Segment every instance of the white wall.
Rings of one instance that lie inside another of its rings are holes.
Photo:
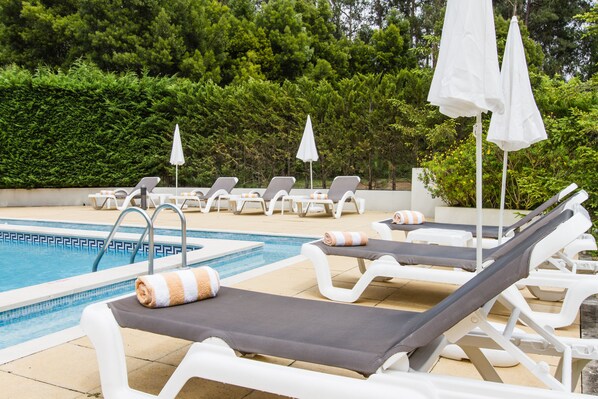
[[[476,224],[476,208],[441,207],[441,206],[436,208],[435,213],[435,221],[445,223]],[[497,226],[499,223],[499,209],[483,209],[483,225]],[[528,211],[505,210],[504,214],[503,225],[511,225],[520,219],[522,214],[526,214],[530,212]]]
[[[99,192],[101,188],[66,188],[62,189],[0,189],[0,207],[48,206],[75,206],[90,205],[88,198],[88,194]],[[407,191],[365,190],[358,190],[356,194],[366,200],[366,210],[390,212],[393,212],[399,209],[409,209],[411,200],[411,192]],[[170,193],[174,194],[175,189],[170,187],[157,187],[154,191],[158,193]],[[310,190],[300,189],[292,189],[291,194],[296,195],[309,194]],[[238,194],[250,191],[250,187],[245,189],[234,189],[232,194]],[[190,191],[191,188],[180,187],[178,192]]]
[[[423,170],[422,168],[412,168],[412,186],[410,208],[401,208],[404,209],[409,209],[421,212],[428,218],[434,219],[436,217],[435,212],[436,207],[445,205],[442,200],[433,198],[432,196],[425,187],[419,176]]]
[[[88,194],[97,192],[101,189],[87,188],[65,188],[63,189],[0,189],[0,207],[33,206],[72,206],[76,205],[81,206],[88,202],[87,199]]]

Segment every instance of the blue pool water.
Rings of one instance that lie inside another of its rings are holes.
[[[84,273],[89,273],[98,252],[98,248],[82,247],[49,246],[44,244],[17,242],[0,242],[0,292],[70,277]],[[106,269],[128,264],[130,256],[129,252],[108,250],[100,262],[101,269]],[[140,261],[147,260],[147,254],[139,253],[135,260]],[[24,252],[28,256],[23,256]]]
[[[5,312],[0,312],[0,349],[4,348],[74,326],[79,322],[80,315],[84,307],[91,303],[117,296],[133,292],[133,280],[104,287]],[[289,237],[281,236],[187,230],[188,237],[253,241],[264,242],[264,247],[201,263],[201,265],[208,265],[218,270],[222,279],[254,268],[292,257],[299,254],[301,245],[312,240],[312,238]],[[109,231],[111,226],[71,223],[38,222],[7,219],[0,219],[0,224],[13,224],[41,226],[72,229]],[[179,235],[180,231],[168,229],[156,229],[156,235]],[[141,228],[123,228],[118,231],[140,233]],[[124,256],[128,264],[128,254],[114,253],[115,259]],[[106,268],[109,264],[104,262],[108,259],[102,259],[101,268]],[[89,264],[89,268],[95,258],[95,251]],[[11,263],[18,262],[18,253]],[[111,259],[111,263],[120,261]],[[4,257],[0,252],[0,258]]]
[[[262,265],[268,264],[298,255],[302,244],[313,240],[313,238],[308,238],[270,235],[264,234],[236,233],[193,230],[187,230],[187,237],[232,240],[255,241],[264,243],[263,251],[260,256],[263,260]],[[38,221],[33,221],[14,219],[0,219],[0,229],[2,224],[29,225],[56,228],[83,230],[108,231],[113,227],[109,225],[102,225],[71,223],[65,223]],[[155,235],[180,236],[180,230],[172,229],[155,229]],[[131,233],[141,233],[143,229],[132,227],[120,227],[118,232]]]

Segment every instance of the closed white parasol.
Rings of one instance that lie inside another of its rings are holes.
[[[500,77],[497,53],[493,12],[491,0],[448,0],[446,10],[441,39],[438,59],[428,97],[430,103],[439,106],[440,112],[450,117],[476,117],[474,132],[476,139],[476,197],[477,219],[476,227],[477,245],[477,268],[481,269],[482,248],[482,134],[481,113],[489,111],[496,112],[503,112],[503,100],[499,82]]]

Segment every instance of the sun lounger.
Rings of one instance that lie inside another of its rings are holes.
[[[205,194],[199,190],[194,190],[186,194],[169,197],[169,201],[174,203],[182,209],[186,206],[190,207],[196,205],[202,213],[209,213],[215,201],[219,200],[221,196],[229,195],[232,190],[238,182],[238,178],[234,177],[219,177]],[[206,203],[202,208],[202,203]]]
[[[580,251],[596,250],[596,242],[592,235],[582,234],[558,250],[539,267],[545,268],[549,267],[566,273],[587,272],[597,273],[598,269],[598,262],[574,259]],[[528,219],[519,226],[511,231],[505,240],[510,238],[547,213],[546,209],[553,206],[550,212],[560,212],[567,207],[571,208],[576,204],[581,204],[588,199],[588,193],[582,190],[570,195],[576,185],[572,185],[534,211],[534,217]],[[538,286],[527,286],[531,293],[539,299],[549,301],[559,301],[564,299],[565,295],[563,291],[546,290]],[[376,222],[371,225],[383,239],[392,240],[391,231],[387,224]],[[458,233],[472,234],[470,231],[446,230],[447,238]],[[485,247],[492,248],[497,244],[496,240],[484,239]],[[434,228],[428,227],[424,231],[435,231],[442,232],[443,228]],[[423,230],[418,230],[416,234],[413,229],[409,234],[408,239]],[[491,229],[493,227],[485,227]]]
[[[143,177],[135,187],[129,191],[123,189],[111,190],[106,190],[95,194],[91,194],[88,196],[94,209],[98,209],[115,207],[119,210],[124,210],[131,204],[135,205],[135,200],[140,199],[141,197],[141,188],[145,186],[149,199],[151,193],[160,181],[160,177]],[[119,206],[118,200],[122,200]]]
[[[566,347],[550,332],[545,332],[544,338],[557,348],[565,351],[561,381],[520,351],[511,347],[507,338],[494,337],[500,346],[514,351],[531,373],[552,390],[501,384],[428,374],[443,346],[448,342],[456,342],[477,326],[486,331],[487,312],[497,296],[528,274],[530,259],[536,256],[534,244],[530,239],[502,256],[434,307],[422,313],[349,305],[265,294],[223,287],[215,298],[169,308],[149,309],[140,305],[135,297],[129,297],[106,304],[94,304],[85,309],[80,323],[95,347],[98,359],[103,395],[107,399],[157,397],[129,388],[124,349],[119,326],[185,339],[193,342],[188,352],[160,393],[160,398],[174,398],[189,378],[198,377],[294,397],[313,398],[435,398],[551,398],[570,399],[584,397],[571,393],[570,357]],[[312,371],[250,359],[242,354],[262,354],[351,370],[366,377],[332,375],[322,371]]]
[[[288,196],[295,182],[295,177],[277,176],[272,179],[263,194],[261,194],[256,191],[252,191],[243,195],[229,196],[229,202],[235,214],[240,214],[247,203],[255,203],[260,205],[264,214],[270,217],[273,213],[276,205],[284,196]]]
[[[345,203],[349,202],[353,202],[356,208],[356,211],[360,214],[364,213],[365,209],[365,199],[356,197],[356,190],[361,179],[357,176],[337,176],[333,181],[327,193],[317,191],[312,194],[313,198],[307,198],[297,199],[293,202],[298,206],[298,213],[300,217],[305,217],[313,205],[322,205],[328,214],[333,216],[340,219]],[[322,193],[324,198],[316,198]]]
[[[476,269],[476,248],[453,247],[370,239],[366,246],[348,247],[331,247],[323,244],[321,240],[302,245],[302,254],[310,260],[315,270],[319,290],[322,295],[335,301],[350,302],[356,301],[375,278],[382,277],[408,279],[460,285],[472,278]],[[534,259],[532,266],[536,268],[564,246],[591,227],[591,222],[587,213],[580,205],[575,205],[575,211],[552,212],[533,224],[499,247],[483,249],[483,267],[491,264],[499,257],[532,237],[544,236],[550,237],[537,251],[542,250],[543,258]],[[519,284],[548,287],[567,288],[560,313],[533,312],[535,318],[543,325],[549,325],[556,328],[570,325],[575,319],[580,305],[588,296],[598,293],[598,277],[542,270],[535,271]],[[333,287],[328,256],[339,256],[357,259],[363,274],[352,288]],[[518,306],[532,312],[520,293]],[[440,266],[445,268],[426,268],[412,265]],[[452,269],[456,268],[469,272],[463,274]],[[364,260],[372,261],[366,268]]]
[[[372,223],[372,228],[379,234],[381,238],[390,240],[392,237],[391,232],[395,230],[407,233],[415,230],[428,228],[458,230],[470,232],[475,238],[476,234],[476,226],[468,224],[445,223],[433,222],[426,222],[419,224],[400,224],[392,223],[392,218]],[[503,236],[508,237],[512,235],[523,227],[528,223],[551,207],[569,197],[577,188],[577,184],[571,184],[554,196],[513,224],[503,228]],[[498,239],[498,226],[483,226],[482,232],[483,238],[495,240]]]

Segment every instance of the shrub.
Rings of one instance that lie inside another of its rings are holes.
[[[532,209],[572,182],[576,183],[588,192],[589,198],[584,204],[596,226],[598,206],[598,171],[596,167],[598,156],[598,97],[597,93],[598,79],[584,83],[577,81],[565,82],[545,79],[541,81],[536,98],[543,114],[548,139],[523,150],[509,153],[505,208],[514,209]],[[424,182],[432,194],[452,206],[475,207],[475,139],[471,136],[445,153],[436,155],[422,162],[426,171],[423,175]],[[503,153],[498,147],[483,139],[483,207],[499,208]]]

